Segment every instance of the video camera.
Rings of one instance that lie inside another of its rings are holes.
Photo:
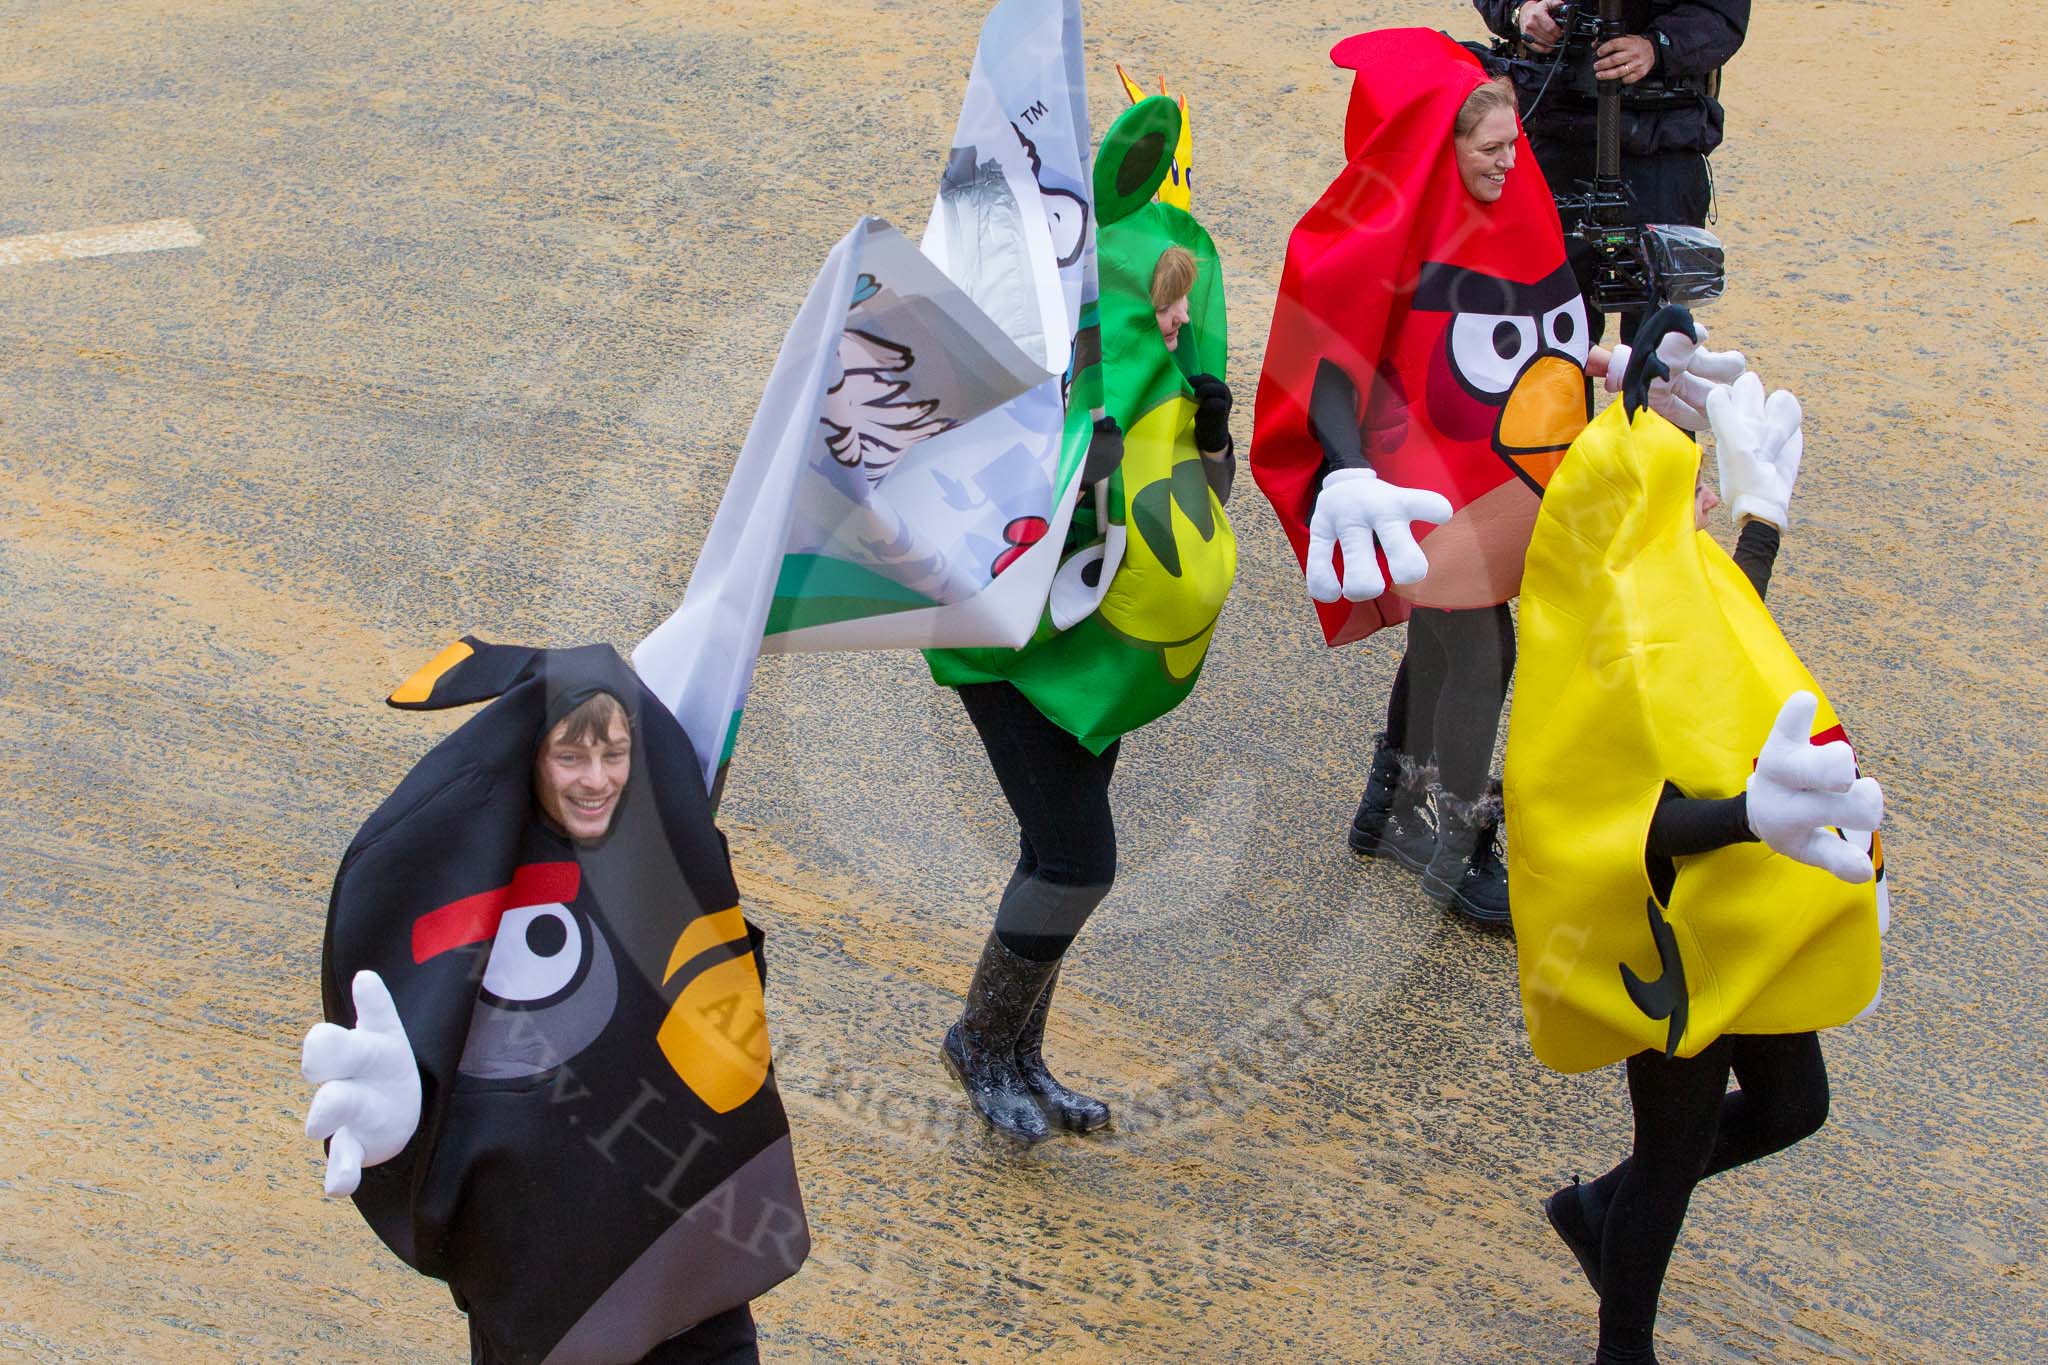
[[[1554,54],[1538,64],[1513,56],[1513,42],[1497,39],[1493,53],[1513,65],[1545,67],[1542,85],[1525,118],[1533,114],[1559,74],[1565,76],[1559,94],[1592,100],[1596,107],[1596,175],[1591,187],[1553,194],[1570,254],[1588,256],[1593,263],[1590,296],[1598,311],[1641,313],[1672,303],[1695,303],[1719,297],[1726,284],[1721,241],[1707,229],[1688,226],[1630,224],[1628,198],[1620,175],[1623,82],[1594,77],[1596,52],[1604,42],[1624,35],[1620,0],[1598,0],[1597,12],[1580,0],[1557,14],[1564,35]],[[1628,102],[1633,109],[1701,98],[1697,87],[1645,80],[1629,88]]]

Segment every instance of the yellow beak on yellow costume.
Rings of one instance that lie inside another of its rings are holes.
[[[1522,580],[1519,660],[1505,769],[1510,890],[1527,1027],[1535,1056],[1560,1072],[1588,1071],[1649,1049],[1691,1057],[1723,1034],[1798,1033],[1848,1022],[1874,999],[1880,974],[1877,892],[1746,842],[1679,861],[1669,904],[1656,904],[1644,861],[1649,825],[1667,779],[1688,797],[1728,797],[1742,792],[1783,700],[1802,688],[1820,697],[1814,733],[1835,731],[1839,721],[1738,567],[1692,519],[1699,453],[1689,436],[1645,408],[1632,418],[1615,402],[1575,440],[1544,492]]]

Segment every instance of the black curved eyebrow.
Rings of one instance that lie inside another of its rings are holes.
[[[1464,267],[1427,261],[1420,270],[1411,308],[1424,311],[1538,317],[1579,295],[1578,284],[1568,264],[1563,264],[1535,283],[1520,284]]]

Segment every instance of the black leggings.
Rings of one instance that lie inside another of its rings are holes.
[[[1390,693],[1386,726],[1389,742],[1397,749],[1426,761],[1433,753],[1444,788],[1467,801],[1485,794],[1496,735],[1516,659],[1515,626],[1507,604],[1496,607],[1456,611],[1417,607],[1410,614],[1407,646]]]
[[[1116,872],[1116,837],[1108,793],[1121,740],[1113,742],[1099,755],[1090,753],[1079,741],[1049,720],[1010,683],[961,685],[959,695],[987,750],[995,774],[1020,826],[1020,857],[997,910],[996,935],[1009,951],[1038,962],[1061,957],[1110,888]]]
[[[1810,1032],[1792,1035],[1724,1035],[1690,1060],[1670,1058],[1650,1050],[1628,1058],[1627,1075],[1635,1123],[1634,1154],[1594,1184],[1593,1207],[1605,1210],[1601,1250],[1600,1360],[1649,1359],[1660,1288],[1696,1183],[1790,1146],[1819,1130],[1828,1116],[1829,1089],[1818,1037]],[[1740,1089],[1726,1090],[1731,1070]]]
[[[721,1313],[660,1344],[641,1358],[639,1365],[758,1365],[760,1360],[755,1325],[748,1303]],[[493,1347],[472,1316],[470,1320],[471,1365],[498,1365],[512,1358]]]

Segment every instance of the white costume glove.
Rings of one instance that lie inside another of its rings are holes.
[[[1877,830],[1883,817],[1881,786],[1873,779],[1857,777],[1853,750],[1842,740],[1816,746],[1809,742],[1818,699],[1803,690],[1785,700],[1747,785],[1747,819],[1752,830],[1771,849],[1795,860],[1827,871],[1848,883],[1871,881],[1875,871],[1867,852],[1839,834],[1837,830]]]
[[[349,1030],[325,1021],[314,1026],[304,1041],[301,1069],[306,1079],[318,1086],[307,1114],[306,1135],[316,1140],[330,1138],[324,1192],[343,1197],[356,1191],[363,1167],[387,1161],[401,1152],[418,1126],[423,1091],[414,1054],[389,991],[375,971],[358,971],[351,985],[358,1024]]]
[[[1789,522],[1788,506],[1803,455],[1802,415],[1797,400],[1788,391],[1778,390],[1765,399],[1762,381],[1753,373],[1746,373],[1730,389],[1714,391],[1707,400],[1716,440],[1722,499],[1734,522],[1748,514],[1784,530]]]
[[[1415,520],[1441,525],[1452,517],[1452,507],[1441,494],[1384,483],[1369,469],[1337,469],[1326,476],[1312,512],[1305,568],[1309,595],[1318,602],[1363,601],[1378,597],[1387,589],[1376,562],[1375,541],[1385,551],[1392,580],[1399,584],[1415,583],[1427,575],[1429,565],[1410,528]],[[1344,566],[1341,591],[1333,560],[1333,545],[1343,546]]]
[[[1653,378],[1648,389],[1650,408],[1679,427],[1696,432],[1706,428],[1708,399],[1713,392],[1723,389],[1744,373],[1746,362],[1740,351],[1714,352],[1702,348],[1708,332],[1700,325],[1696,338],[1688,338],[1681,332],[1667,333],[1658,345],[1658,356],[1671,371],[1670,379]],[[1621,391],[1631,352],[1627,344],[1614,347],[1604,382],[1605,390],[1610,396]]]

